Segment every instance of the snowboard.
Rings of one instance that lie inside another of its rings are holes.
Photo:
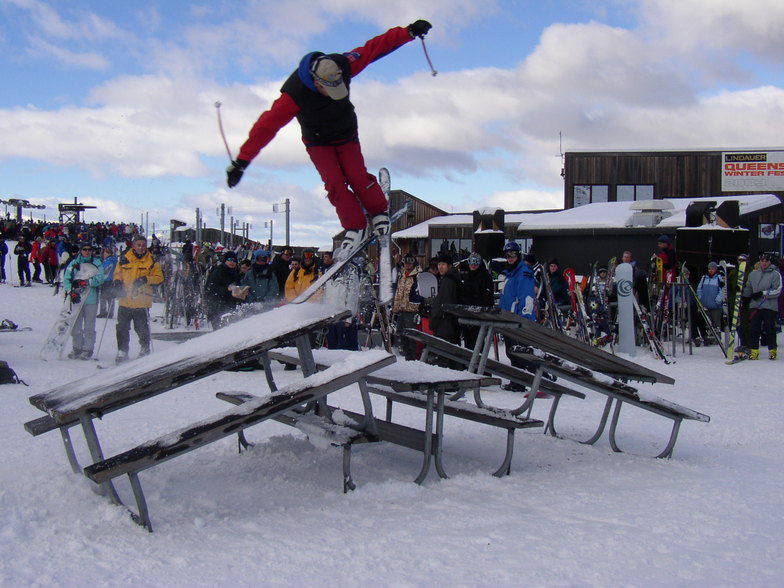
[[[417,273],[417,286],[419,295],[426,299],[435,297],[438,291],[439,282],[436,276],[428,271]]]
[[[60,358],[65,347],[75,322],[81,311],[90,289],[89,285],[82,288],[74,288],[80,295],[80,300],[77,304],[72,302],[70,295],[66,295],[61,308],[40,352],[41,359],[48,360]],[[73,280],[89,280],[98,273],[98,268],[91,263],[81,263],[79,269],[74,273]]]
[[[328,270],[320,277],[312,283],[309,287],[288,304],[298,304],[306,302],[311,297],[328,282],[338,276],[341,271],[364,249],[374,241],[378,237],[373,233],[371,233],[342,258],[336,260]],[[400,218],[408,211],[411,206],[411,201],[407,200],[400,209],[390,216],[390,225]]]

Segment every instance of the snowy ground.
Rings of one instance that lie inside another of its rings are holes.
[[[640,386],[712,417],[712,423],[684,422],[673,460],[652,459],[668,435],[668,421],[627,406],[618,437],[627,454],[614,454],[603,439],[595,447],[543,436],[540,430],[518,431],[512,475],[499,480],[488,474],[500,464],[506,435],[502,431],[447,418],[444,465],[451,478],[440,482],[433,472],[422,487],[412,483],[421,462],[420,454],[387,444],[355,447],[352,467],[358,490],[342,495],[339,450],[314,448],[298,431],[270,421],[247,431],[254,449],[238,455],[235,439],[226,439],[140,474],[156,531],[151,534],[130,522],[126,511],[93,494],[88,481],[71,473],[57,432],[33,439],[21,425],[41,414],[28,403],[28,397],[49,387],[100,372],[93,361],[42,362],[37,354],[59,304],[46,285],[22,289],[4,285],[0,287],[0,316],[33,328],[32,332],[0,333],[0,354],[30,386],[0,386],[5,408],[0,415],[0,438],[4,455],[0,472],[0,586],[428,586],[781,586],[784,570],[781,548],[784,531],[781,377],[784,362],[758,361],[725,366],[718,348],[700,348],[667,367],[640,348],[637,361],[676,378],[676,386]],[[110,415],[96,425],[108,455],[228,407],[213,396],[220,390],[265,391],[263,372],[223,373]],[[559,433],[586,438],[594,429],[605,398],[589,391],[586,401],[565,397],[558,412]],[[352,410],[361,408],[356,388],[333,395],[330,400]],[[421,427],[422,412],[398,406],[398,420]],[[100,354],[106,362],[114,356],[113,325],[109,324]],[[510,404],[520,398],[499,390],[491,394],[499,404]],[[537,400],[533,416],[544,419],[550,403]],[[296,376],[275,364],[275,376],[279,383]],[[155,353],[164,353],[176,343],[155,341]],[[131,502],[129,490],[123,482],[118,489]]]

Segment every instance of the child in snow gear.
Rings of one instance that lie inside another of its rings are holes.
[[[235,159],[227,169],[227,184],[231,189],[238,184],[247,166],[274,137],[278,131],[296,117],[300,125],[305,146],[324,183],[329,200],[335,208],[346,234],[340,250],[351,250],[355,244],[361,242],[370,230],[381,236],[389,231],[388,203],[376,179],[367,171],[359,142],[357,117],[349,97],[351,79],[371,63],[414,39],[426,35],[432,26],[426,21],[419,20],[406,27],[395,27],[348,53],[326,55],[320,52],[309,53],[303,57],[297,70],[292,73],[281,88],[281,96],[257,120]],[[366,211],[371,217],[371,228],[367,226]]]

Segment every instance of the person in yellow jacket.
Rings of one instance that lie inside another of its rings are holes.
[[[114,285],[117,296],[120,297],[117,316],[116,335],[118,351],[115,363],[121,363],[128,360],[131,321],[139,338],[140,348],[139,358],[150,353],[150,332],[148,311],[153,301],[153,286],[163,282],[163,274],[160,266],[153,258],[147,247],[146,237],[134,234],[130,248],[119,257],[114,276]]]
[[[320,273],[316,264],[316,258],[314,250],[306,249],[303,253],[299,268],[292,269],[287,278],[285,284],[285,300],[289,302],[295,299],[320,277]],[[320,298],[318,293],[311,298],[314,302]]]

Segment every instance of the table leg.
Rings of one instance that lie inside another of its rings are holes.
[[[434,459],[436,470],[440,477],[444,479],[448,478],[448,476],[445,472],[442,464],[443,432],[445,393],[437,393],[436,420],[436,446]]]
[[[423,456],[423,462],[422,467],[414,483],[421,484],[425,479],[429,471],[432,452],[433,415],[434,391],[429,389],[427,393],[427,398],[425,430],[425,438]]]

